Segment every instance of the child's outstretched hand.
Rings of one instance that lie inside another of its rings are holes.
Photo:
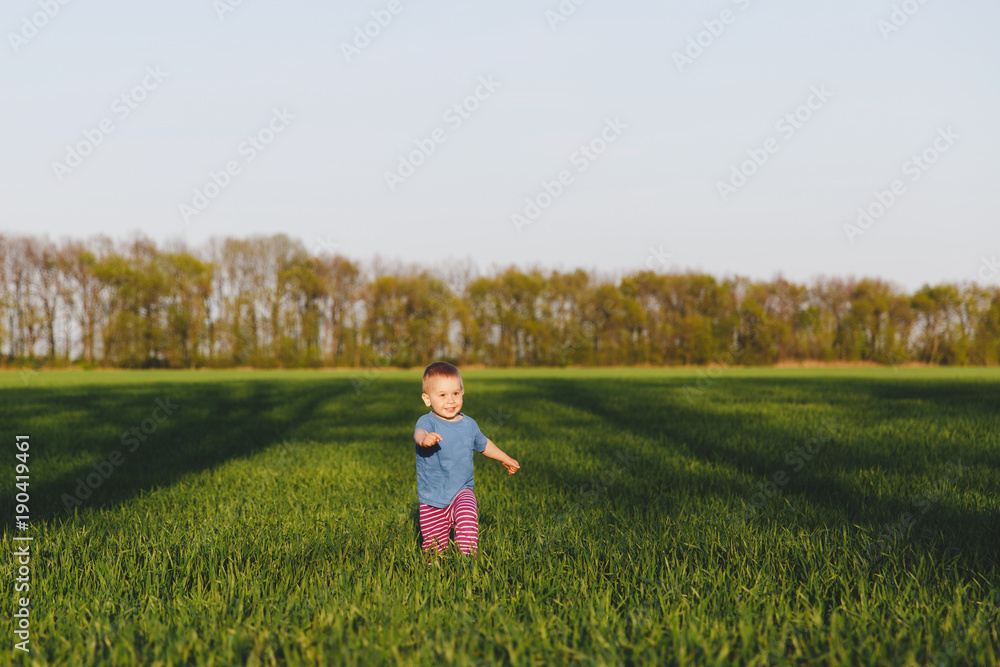
[[[509,456],[501,462],[503,466],[507,469],[508,473],[512,475],[518,471],[520,467],[519,463],[515,460]]]
[[[442,440],[442,436],[435,432],[428,432],[420,444],[421,447],[430,447],[438,443]]]

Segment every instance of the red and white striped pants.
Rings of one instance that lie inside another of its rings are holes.
[[[478,536],[478,515],[476,499],[472,489],[466,488],[461,490],[447,508],[436,508],[423,503],[419,503],[419,519],[422,537],[422,547],[425,551],[434,548],[439,552],[448,547],[450,530],[455,529],[455,541],[462,552],[466,554],[471,554],[477,552]]]

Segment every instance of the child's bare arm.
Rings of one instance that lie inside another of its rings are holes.
[[[507,469],[509,474],[514,474],[520,467],[518,462],[506,454],[495,445],[491,440],[487,439],[486,449],[481,453],[490,458],[497,460]]]
[[[424,429],[416,429],[414,435],[415,442],[422,447],[429,447],[441,441],[442,437],[437,432],[428,432]]]

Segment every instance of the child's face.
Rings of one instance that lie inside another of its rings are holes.
[[[431,408],[435,414],[446,420],[454,420],[458,415],[463,405],[463,398],[464,392],[460,378],[443,376],[436,376],[429,379],[427,391],[421,395],[425,405]]]

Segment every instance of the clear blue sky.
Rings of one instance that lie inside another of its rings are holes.
[[[497,264],[625,271],[648,267],[806,281],[815,276],[881,276],[910,289],[928,281],[973,279],[983,257],[1000,256],[997,180],[1000,172],[1000,42],[994,38],[1000,6],[990,1],[844,0],[836,3],[742,0],[613,3],[589,0],[553,29],[546,11],[558,11],[559,2],[433,3],[418,0],[342,2],[244,0],[220,18],[219,8],[236,0],[180,0],[169,3],[71,0],[50,18],[41,16],[43,0],[8,0],[0,12],[0,117],[4,138],[0,160],[0,232],[80,236],[102,233],[121,238],[136,230],[160,240],[284,232],[364,261],[377,255],[432,265],[469,257],[485,272]],[[844,228],[898,179],[899,193],[888,210],[850,243]],[[541,181],[557,182],[563,170],[568,183],[534,222],[518,231],[510,216],[525,213],[525,198],[547,200]],[[445,138],[411,175],[391,191],[385,176],[420,142],[432,142]],[[238,170],[203,210],[185,220],[181,209],[229,162]],[[349,63],[341,47],[372,19],[372,11],[392,19]],[[70,172],[53,165],[67,162],[67,148],[96,135],[103,121],[112,131]],[[768,158],[741,187],[719,194],[749,151]],[[602,134],[614,139],[593,162],[577,150]],[[244,141],[272,124],[282,129],[259,151]],[[897,30],[889,33],[894,5],[917,10]],[[704,50],[679,68],[677,57],[700,35]],[[464,119],[449,109],[477,91],[480,96]],[[906,162],[927,150],[938,160],[924,170]],[[778,122],[799,111],[799,128]],[[480,77],[499,83],[495,90],[480,85]],[[295,116],[274,120],[274,108]],[[813,88],[832,95],[809,99]]]

